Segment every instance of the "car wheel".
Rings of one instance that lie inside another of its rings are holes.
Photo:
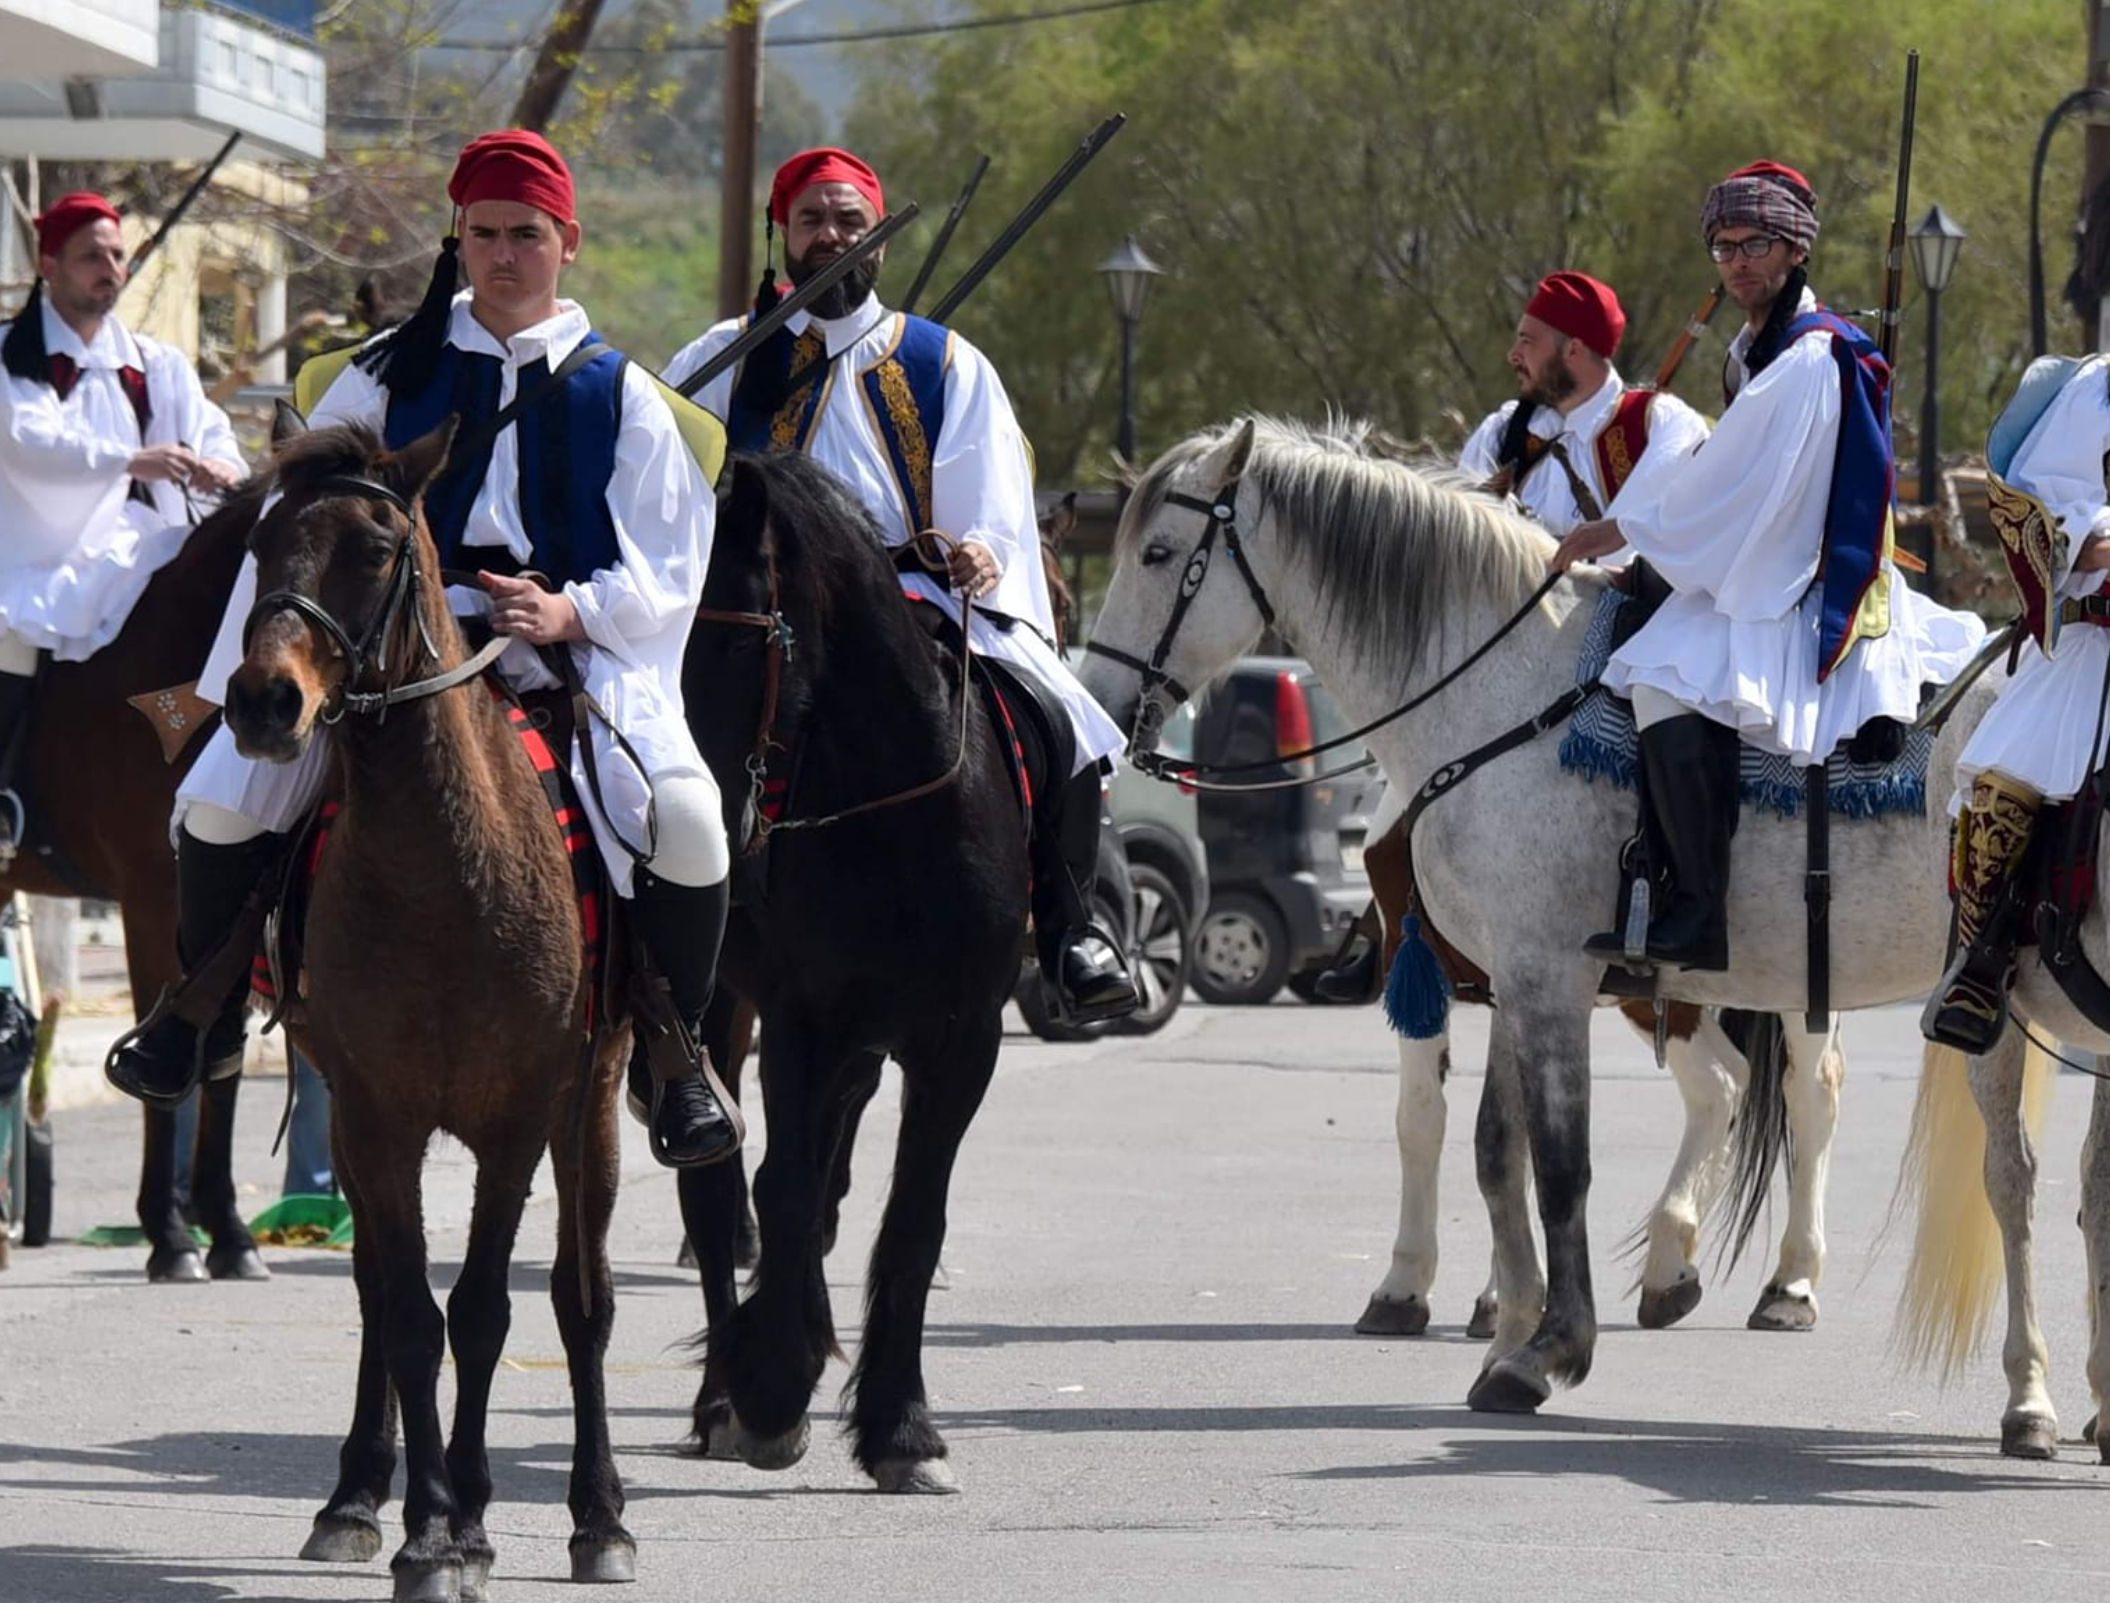
[[[1205,1001],[1222,1005],[1260,1005],[1271,1001],[1287,979],[1290,959],[1288,930],[1279,912],[1263,898],[1233,891],[1214,897],[1198,931],[1189,981]]]
[[[1135,895],[1135,945],[1130,954],[1131,971],[1141,997],[1138,1012],[1113,1022],[1113,1029],[1120,1034],[1145,1035],[1161,1029],[1177,1011],[1184,997],[1192,963],[1191,914],[1168,876],[1150,864],[1132,863],[1131,872]]]

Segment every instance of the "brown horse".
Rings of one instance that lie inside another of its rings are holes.
[[[19,781],[28,813],[29,845],[0,877],[0,891],[115,899],[122,911],[130,992],[140,1017],[177,977],[175,861],[167,827],[184,758],[195,753],[206,719],[174,734],[182,750],[170,761],[153,726],[127,700],[194,680],[205,660],[263,492],[252,485],[204,518],[176,558],[153,579],[117,639],[84,662],[52,664],[39,688]],[[191,1202],[213,1242],[204,1264],[175,1199],[174,1115],[146,1109],[137,1217],[149,1243],[148,1278],[159,1283],[269,1277],[238,1211],[232,1179],[231,1141],[239,1078],[211,1082],[202,1089]]]
[[[340,1453],[340,1476],[302,1554],[321,1561],[364,1561],[380,1551],[379,1511],[392,1489],[398,1407],[406,1456],[405,1542],[392,1561],[399,1601],[482,1596],[493,1554],[483,1521],[492,1490],[485,1434],[490,1388],[509,1325],[508,1267],[531,1180],[544,1149],[553,1156],[559,1232],[551,1288],[574,1396],[571,1568],[576,1581],[632,1580],[635,1555],[608,1435],[603,1362],[615,1310],[606,1241],[618,1175],[615,1099],[629,1031],[601,1009],[566,844],[503,703],[461,669],[466,647],[446,604],[436,548],[414,506],[452,439],[453,423],[393,454],[364,428],[321,429],[287,443],[276,466],[282,499],[253,534],[260,575],[246,658],[229,685],[227,719],[246,755],[293,761],[331,720],[343,800],[310,888],[305,927],[305,990],[288,1029],[332,1087],[336,1162],[353,1215],[362,1340],[353,1422]],[[466,1255],[444,1319],[429,1286],[420,1187],[424,1153],[436,1132],[451,1133],[477,1156],[478,1176]],[[443,1442],[436,1383],[450,1341],[458,1389],[451,1441]]]

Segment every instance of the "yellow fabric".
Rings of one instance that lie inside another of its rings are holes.
[[[713,414],[659,379],[654,375],[653,380],[672,412],[679,432],[708,483],[715,486],[724,463],[727,439],[724,427]]]
[[[313,413],[331,385],[350,363],[360,347],[352,345],[307,358],[298,371],[293,382],[293,403],[305,419]]]

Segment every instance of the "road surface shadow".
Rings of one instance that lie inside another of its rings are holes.
[[[300,1572],[286,1566],[255,1567],[221,1561],[184,1564],[117,1550],[34,1545],[0,1549],[0,1603],[189,1603],[213,1603],[236,1598],[256,1599],[260,1594],[246,1587],[238,1589],[206,1576],[244,1575],[260,1580],[289,1577]]]

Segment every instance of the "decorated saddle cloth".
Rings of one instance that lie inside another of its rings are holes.
[[[1856,763],[1843,745],[1826,764],[1831,812],[1850,818],[1872,818],[1900,812],[1925,814],[1927,774],[1934,743],[1932,731],[1908,730],[1903,752],[1894,762]],[[1635,789],[1639,768],[1639,740],[1629,701],[1600,693],[1587,699],[1568,725],[1558,754],[1561,768],[1593,780],[1605,779],[1621,789]],[[1745,745],[1741,749],[1740,793],[1743,805],[1790,818],[1801,816],[1804,802],[1804,770],[1785,757]],[[1590,684],[1602,671],[1613,649],[1618,616],[1630,599],[1617,589],[1606,589],[1590,622],[1579,661],[1578,684]]]
[[[580,911],[584,950],[593,980],[588,1028],[594,1029],[608,1001],[610,972],[610,902],[604,868],[586,816],[573,790],[568,759],[569,730],[554,739],[544,731],[554,722],[540,705],[532,712],[488,677],[484,682],[490,693],[504,704],[507,718],[536,772],[567,851]],[[340,802],[326,797],[297,832],[273,915],[267,922],[252,971],[252,991],[276,1013],[303,994],[304,926],[313,887],[325,856]]]

